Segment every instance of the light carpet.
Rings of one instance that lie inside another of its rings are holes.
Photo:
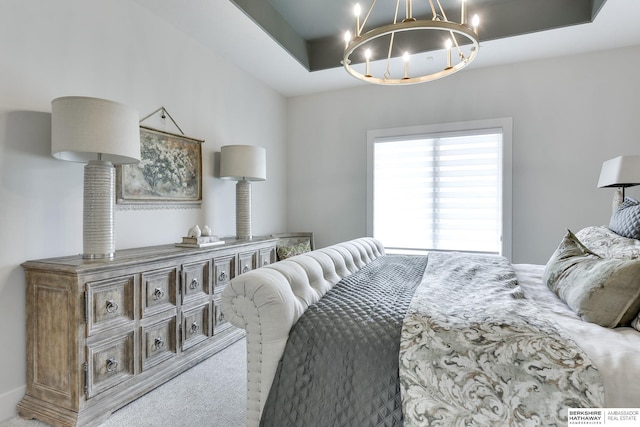
[[[246,411],[246,342],[243,338],[220,352],[115,412],[99,427],[150,427],[179,426],[241,427],[245,425]],[[1,423],[0,427],[47,427],[45,423],[34,420],[25,420],[17,417]]]

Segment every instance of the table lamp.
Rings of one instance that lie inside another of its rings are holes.
[[[115,255],[114,218],[115,190],[115,164],[135,163],[140,160],[140,135],[138,114],[136,110],[123,104],[103,99],[85,97],[71,96],[58,98],[52,100],[52,135],[51,150],[53,157],[63,160],[86,163],[84,170],[83,227],[83,250],[82,257],[86,259],[113,259]]]
[[[250,181],[262,181],[266,180],[266,150],[262,147],[247,145],[229,145],[221,147],[220,170],[220,178],[224,179],[237,181],[236,188],[236,237],[239,239],[252,239],[251,220],[251,185]]]
[[[598,183],[598,188],[609,187],[617,187],[618,189],[614,195],[612,206],[613,211],[617,210],[620,204],[624,201],[625,195],[625,188],[637,185],[640,185],[640,155],[624,155],[603,162]]]

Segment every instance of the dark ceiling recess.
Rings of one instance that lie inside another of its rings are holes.
[[[343,0],[230,0],[296,59],[309,71],[314,71],[340,67],[344,45],[342,33],[354,25],[350,9],[358,1],[366,11],[369,6],[367,0],[355,0],[351,2]],[[605,0],[467,0],[469,14],[476,13],[482,18],[479,34],[481,42],[592,22],[604,4]],[[454,20],[459,18],[460,0],[440,0],[449,19]],[[378,0],[378,4],[384,1],[389,2],[389,13],[387,17],[377,17],[376,25],[386,24],[392,21],[395,8],[395,0]],[[414,15],[419,19],[431,19],[428,8],[422,11],[418,8],[421,3],[428,3],[428,0],[413,0]],[[431,49],[430,43],[422,43],[422,51]]]

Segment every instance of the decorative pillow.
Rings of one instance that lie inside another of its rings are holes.
[[[602,258],[583,245],[571,231],[568,230],[559,246],[551,257],[544,270],[543,281],[551,290],[585,321],[611,328],[630,325],[640,310],[640,260],[628,260],[612,258]]]
[[[640,312],[638,315],[631,324],[632,327],[639,331],[640,331]]]
[[[622,236],[635,239],[640,239],[640,202],[632,198],[626,197],[621,205],[611,216],[610,221],[609,228],[616,233]]]
[[[640,240],[621,236],[611,230],[605,226],[590,226],[582,229],[575,234],[579,241],[592,251],[604,258],[634,259],[640,257]]]
[[[305,253],[311,251],[310,242],[306,240],[306,242],[297,243],[292,245],[280,246],[277,247],[277,251],[278,259],[283,260],[287,258]]]

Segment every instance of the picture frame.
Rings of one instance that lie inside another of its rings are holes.
[[[140,126],[141,161],[136,164],[125,164],[116,166],[116,206],[120,209],[147,209],[200,207],[202,203],[202,145],[205,141],[144,126]]]

